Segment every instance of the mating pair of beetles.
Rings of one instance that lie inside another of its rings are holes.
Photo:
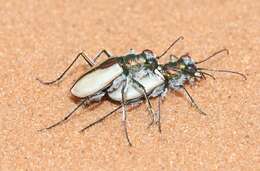
[[[178,57],[169,54],[170,59],[168,63],[162,64],[158,60],[167,53],[178,41],[183,39],[182,35],[170,45],[161,55],[157,56],[150,50],[147,49],[140,53],[135,53],[132,49],[127,55],[121,56],[113,56],[105,50],[98,53],[94,59],[89,58],[85,53],[79,53],[73,61],[57,79],[47,82],[38,79],[41,83],[49,85],[60,81],[67,72],[81,56],[91,68],[91,69],[82,75],[73,85],[70,90],[72,95],[80,99],[79,105],[58,122],[42,130],[50,129],[60,124],[69,119],[74,112],[80,107],[91,103],[92,102],[99,102],[105,96],[114,101],[118,102],[120,105],[115,109],[96,121],[85,127],[81,131],[81,132],[100,122],[120,109],[122,109],[122,121],[126,138],[129,145],[132,145],[128,135],[126,122],[127,120],[127,106],[141,103],[144,99],[146,101],[148,111],[151,116],[152,120],[149,126],[155,123],[158,125],[158,129],[161,133],[160,118],[160,104],[169,89],[176,91],[182,89],[187,96],[194,107],[202,114],[207,115],[198,106],[185,87],[185,84],[192,84],[196,81],[204,79],[208,76],[214,79],[216,78],[212,74],[205,72],[207,71],[233,73],[241,76],[246,79],[245,75],[235,71],[211,69],[198,67],[197,64],[203,63],[221,52],[228,52],[228,49],[223,49],[200,61],[195,62],[188,54]],[[158,109],[155,113],[150,102],[150,98],[154,98],[158,96]],[[97,66],[96,61],[103,53],[109,58]]]

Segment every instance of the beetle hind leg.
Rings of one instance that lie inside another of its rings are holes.
[[[162,98],[160,95],[158,98],[158,111],[156,113],[156,118],[155,122],[158,126],[158,130],[161,134],[161,104]]]
[[[117,111],[122,108],[122,106],[118,106],[117,108],[105,115],[99,119],[92,123],[87,126],[85,126],[82,130],[81,128],[80,132],[83,132],[87,129],[101,122],[111,115]]]
[[[74,64],[77,60],[81,57],[87,62],[90,67],[93,67],[95,64],[94,60],[93,60],[86,55],[85,52],[82,52],[78,54],[72,62],[59,77],[54,80],[50,81],[44,81],[38,78],[35,79],[37,80],[41,83],[47,85],[53,84],[62,79],[63,77]]]
[[[97,59],[104,53],[108,58],[112,57],[112,55],[106,50],[104,49],[100,51],[93,60],[95,63]]]

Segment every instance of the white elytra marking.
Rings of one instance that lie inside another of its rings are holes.
[[[98,69],[84,76],[79,80],[77,81],[73,87],[72,86],[71,93],[75,96],[81,98],[86,97],[92,95],[101,90],[104,88],[116,78],[121,74],[123,73],[123,69],[121,68],[119,64],[115,64],[111,66],[103,69]]]

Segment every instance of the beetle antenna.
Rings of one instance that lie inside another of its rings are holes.
[[[40,131],[47,130],[57,126],[62,123],[69,119],[74,112],[78,110],[77,109],[83,105],[88,99],[87,98],[85,99],[75,108],[61,120],[58,122],[46,128],[44,128],[37,131]]]
[[[121,105],[115,109],[102,117],[96,121],[92,123],[80,130],[80,132],[83,132],[87,129],[97,124],[98,123],[102,122],[104,120],[115,112],[122,108],[122,105]]]
[[[214,53],[208,57],[200,61],[194,63],[197,64],[202,63],[210,59],[220,53],[224,52],[228,53],[226,54],[229,55],[229,50],[225,48],[225,49],[220,50]]]
[[[247,79],[247,77],[243,74],[239,72],[227,70],[218,70],[214,69],[200,68],[196,68],[199,70],[209,71],[216,72],[222,72],[236,74],[242,76],[246,81]]]
[[[162,54],[156,57],[158,59],[159,59],[167,53],[179,40],[183,40],[184,38],[185,37],[181,36],[173,42]]]

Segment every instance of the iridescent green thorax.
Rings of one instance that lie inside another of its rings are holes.
[[[158,67],[158,63],[156,58],[151,51],[146,50],[141,53],[137,54],[129,54],[125,56],[117,57],[116,59],[117,61],[121,66],[124,70],[125,75],[126,74],[130,72],[134,72],[138,71],[142,68],[149,69],[153,71],[154,70]]]

